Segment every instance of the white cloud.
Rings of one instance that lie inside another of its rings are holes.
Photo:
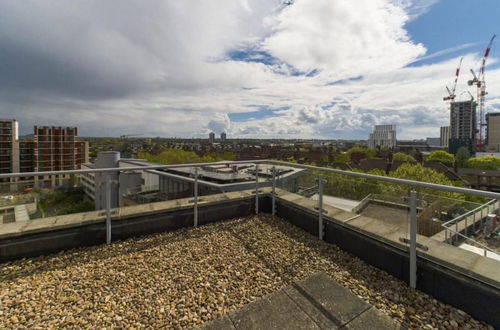
[[[425,1],[423,8],[411,1],[381,0],[334,1],[322,0],[296,0],[294,5],[285,7],[280,0],[222,0],[215,2],[152,0],[147,5],[137,0],[122,0],[119,5],[95,0],[46,3],[30,0],[20,2],[0,0],[0,117],[17,118],[27,133],[33,124],[78,125],[82,135],[116,135],[138,133],[153,136],[203,136],[209,131],[228,131],[228,136],[281,137],[364,137],[373,124],[393,122],[405,128],[405,137],[415,137],[425,132],[433,132],[436,126],[445,124],[448,115],[443,100],[445,83],[451,80],[457,59],[420,67],[403,67],[425,54],[425,47],[411,41],[404,28],[409,19],[431,6],[434,1]],[[278,117],[231,122],[229,113],[254,111],[256,105],[290,109],[277,111]],[[273,64],[239,61],[228,56],[229,51],[250,49],[258,53],[248,56],[255,60],[266,59],[265,50],[274,57]],[[500,72],[496,70],[487,73],[491,104],[500,104]],[[303,71],[320,70],[314,77],[294,76],[294,68]],[[464,73],[477,58],[471,55],[464,62]],[[334,81],[357,76],[363,79],[330,84]]]
[[[312,1],[298,0],[293,4],[278,14],[272,27],[275,32],[264,41],[263,47],[272,54],[299,69],[306,72],[316,69],[326,70],[333,79],[342,79],[371,73],[400,68],[414,60],[426,52],[422,44],[413,44],[403,27],[409,18],[402,8],[383,0],[334,1],[326,0],[318,0]]]

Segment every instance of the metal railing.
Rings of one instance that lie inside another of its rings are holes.
[[[445,231],[445,241],[448,243],[453,244],[453,240],[457,241],[457,235],[465,239],[482,248],[484,252],[483,255],[487,257],[487,251],[492,253],[500,256],[500,253],[469,237],[468,237],[467,233],[469,232],[468,217],[472,216],[472,223],[473,231],[476,232],[477,228],[477,221],[481,224],[485,216],[483,211],[486,209],[486,215],[488,215],[490,208],[496,204],[498,200],[493,199],[482,205],[476,208],[458,216],[453,219],[441,224]],[[464,226],[463,230],[466,234],[462,234],[459,228],[460,224],[463,220]],[[479,219],[476,219],[476,214],[480,214]],[[455,229],[451,228],[455,225]]]
[[[417,244],[416,240],[417,232],[417,195],[416,188],[427,188],[494,199],[500,199],[500,193],[489,192],[466,188],[388,177],[321,167],[273,160],[251,160],[247,161],[234,161],[216,162],[217,165],[256,164],[255,179],[255,213],[259,214],[259,192],[258,165],[264,163],[272,165],[272,214],[276,215],[276,181],[277,177],[275,165],[279,165],[345,175],[351,177],[362,178],[391,183],[407,185],[410,189],[409,203],[410,207],[410,237],[409,241],[410,273],[410,286],[416,287],[416,274]],[[215,163],[193,163],[191,164],[158,165],[78,170],[34,172],[0,174],[0,180],[4,178],[27,177],[32,177],[59,174],[70,175],[96,173],[107,174],[106,187],[106,243],[110,244],[112,239],[111,212],[111,173],[116,172],[144,171],[153,170],[170,169],[191,167],[195,169],[193,178],[181,177],[193,183],[194,188],[193,211],[193,225],[198,226],[198,215],[199,193],[198,189],[200,182],[198,173],[199,169]],[[324,236],[323,209],[323,190],[325,179],[323,175],[318,175],[319,198],[317,207],[318,211],[318,237],[322,240]],[[207,182],[202,183],[206,186],[211,184]]]

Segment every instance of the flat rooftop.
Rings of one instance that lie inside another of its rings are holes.
[[[220,222],[203,226],[115,242],[108,246],[104,245],[77,249],[52,255],[0,264],[0,328],[23,327],[57,328],[64,327],[150,327],[154,328],[167,327],[194,328],[238,309],[265,296],[319,272],[325,273],[338,283],[394,320],[409,328],[439,328],[456,327],[478,329],[492,329],[486,324],[475,320],[465,312],[444,304],[421,292],[408,287],[405,283],[330,244],[324,242],[283,220],[266,215],[261,215]]]

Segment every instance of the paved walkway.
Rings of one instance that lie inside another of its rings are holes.
[[[337,329],[400,329],[399,324],[337,283],[324,273],[319,273],[297,283],[291,285],[280,291],[265,297],[223,317],[202,326],[202,330],[223,329]]]

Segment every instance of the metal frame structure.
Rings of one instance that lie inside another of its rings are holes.
[[[442,224],[445,231],[445,241],[453,245],[453,237],[455,237],[455,243],[458,236],[470,241],[479,246],[484,250],[484,257],[489,252],[500,256],[499,252],[495,251],[481,243],[467,236],[467,232],[468,228],[467,218],[472,215],[473,219],[472,227],[475,232],[477,229],[477,225],[476,214],[480,212],[480,217],[479,221],[483,221],[481,220],[484,219],[484,210],[486,209],[488,214],[490,211],[490,207],[494,206],[497,200],[493,199],[486,203],[457,217]],[[463,220],[465,221],[465,234],[462,234],[459,230],[458,223]],[[454,225],[455,229],[450,228]]]
[[[218,162],[217,165],[256,164],[255,199],[255,211],[257,215],[259,211],[259,201],[258,164],[265,163],[275,165],[282,165],[345,175],[355,177],[407,185],[411,188],[410,193],[410,237],[409,241],[410,273],[410,286],[415,288],[417,280],[417,244],[416,240],[417,232],[417,196],[416,189],[417,187],[434,189],[466,194],[500,200],[500,193],[497,193],[437,184],[355,172],[287,162],[271,160],[252,160],[247,161],[236,161]],[[198,226],[198,168],[209,165],[213,165],[213,163],[195,163],[191,164],[162,165],[96,169],[34,172],[0,174],[0,180],[4,178],[11,178],[31,176],[62,175],[97,173],[109,174],[106,184],[106,243],[110,244],[112,240],[111,210],[110,205],[111,195],[110,197],[111,185],[110,174],[114,172],[143,171],[148,170],[169,169],[183,167],[192,167],[196,169],[194,173],[194,226]],[[321,240],[324,234],[322,201],[323,195],[323,176],[319,175],[319,183],[318,219],[319,221],[318,235]],[[276,215],[275,203],[276,173],[275,166],[273,166],[272,191],[273,215]],[[447,230],[453,231],[449,227]]]

